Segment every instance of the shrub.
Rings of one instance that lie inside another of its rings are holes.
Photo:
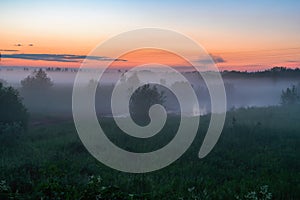
[[[265,186],[261,186],[257,192],[255,191],[248,192],[243,198],[241,198],[238,196],[236,196],[236,199],[239,200],[243,200],[241,199],[246,200],[271,200],[272,198],[272,193],[269,192],[269,188],[268,185],[263,185]]]
[[[291,88],[287,88],[287,89],[282,91],[281,98],[281,104],[284,105],[292,105],[296,104],[300,102],[300,98],[299,93],[295,85],[294,84]]]
[[[0,133],[7,134],[15,134],[22,133],[24,130],[20,122],[15,122],[11,123],[0,123]]]
[[[7,81],[6,81],[2,79],[0,79],[0,83],[1,83],[5,86],[9,85],[8,84]]]

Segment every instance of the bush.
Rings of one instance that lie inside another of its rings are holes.
[[[7,132],[11,133],[18,132],[22,130],[26,129],[28,122],[28,115],[27,111],[22,102],[22,100],[20,96],[19,95],[18,91],[11,87],[3,87],[2,83],[0,83],[0,133],[7,133]]]
[[[9,85],[8,84],[7,81],[6,81],[2,79],[0,79],[0,83],[1,83],[5,86]]]
[[[15,122],[11,123],[0,123],[0,133],[7,134],[15,134],[22,133],[24,130],[20,122]]]
[[[299,103],[300,103],[300,96],[299,91],[294,84],[291,88],[287,88],[287,89],[282,91],[281,98],[281,104],[284,105],[293,105]]]
[[[264,185],[259,188],[259,191],[253,191],[249,192],[242,198],[238,196],[236,196],[236,199],[239,200],[243,200],[241,199],[246,200],[271,200],[272,198],[272,193],[269,192],[269,188],[268,185]]]

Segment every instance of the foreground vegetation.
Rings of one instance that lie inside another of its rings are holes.
[[[38,123],[31,123],[26,134],[0,134],[0,170],[0,199],[300,199],[300,152],[299,148],[300,140],[300,105],[278,107],[241,109],[230,111],[227,116],[226,125],[219,141],[211,153],[206,158],[199,160],[197,155],[209,121],[209,116],[202,117],[199,132],[193,144],[184,155],[170,166],[155,172],[144,174],[129,174],[116,171],[101,164],[88,153],[78,138],[74,125],[71,120],[59,122],[55,119],[47,119]],[[171,118],[162,132],[149,141],[128,140],[125,136],[120,138],[121,133],[110,118],[100,120],[102,125],[109,133],[109,138],[125,149],[136,151],[146,151],[163,146],[172,139],[172,133],[176,130],[178,118]],[[32,115],[32,120],[37,119]]]

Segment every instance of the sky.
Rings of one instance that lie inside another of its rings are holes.
[[[251,0],[239,1],[235,0],[187,1],[170,0],[160,1],[156,0],[146,1],[129,0],[125,1],[103,1],[99,0],[67,1],[46,0],[42,1],[27,0],[19,1],[11,0],[7,1],[3,0],[0,3],[0,38],[1,66],[74,67],[80,67],[81,59],[102,42],[117,34],[139,28],[152,27],[169,29],[174,30],[186,35],[194,40],[207,50],[215,60],[220,70],[228,70],[255,71],[275,66],[300,67],[300,1],[284,0]],[[133,64],[144,55],[149,58],[145,53],[137,53],[136,57],[130,53],[130,59],[123,58],[117,62],[119,67]],[[109,53],[98,58],[93,58],[90,60],[99,61],[110,60]],[[158,52],[146,50],[148,53],[154,52],[156,56]],[[181,65],[174,60],[172,64]],[[155,57],[163,57],[163,52],[160,56]]]

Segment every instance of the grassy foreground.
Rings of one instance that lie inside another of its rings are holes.
[[[201,118],[199,132],[193,144],[183,156],[171,165],[161,170],[145,174],[131,174],[119,172],[109,168],[100,163],[91,156],[81,143],[71,120],[40,123],[32,123],[27,133],[16,135],[0,135],[0,199],[300,199],[300,106],[294,107],[279,107],[242,109],[228,112],[226,124],[219,141],[210,154],[203,159],[198,159],[197,155],[203,139],[209,120],[209,115]],[[178,119],[171,119],[161,133],[156,137],[149,141],[130,140],[122,135],[111,119],[100,120],[110,139],[126,150],[145,151],[159,148],[171,140],[176,130]]]

